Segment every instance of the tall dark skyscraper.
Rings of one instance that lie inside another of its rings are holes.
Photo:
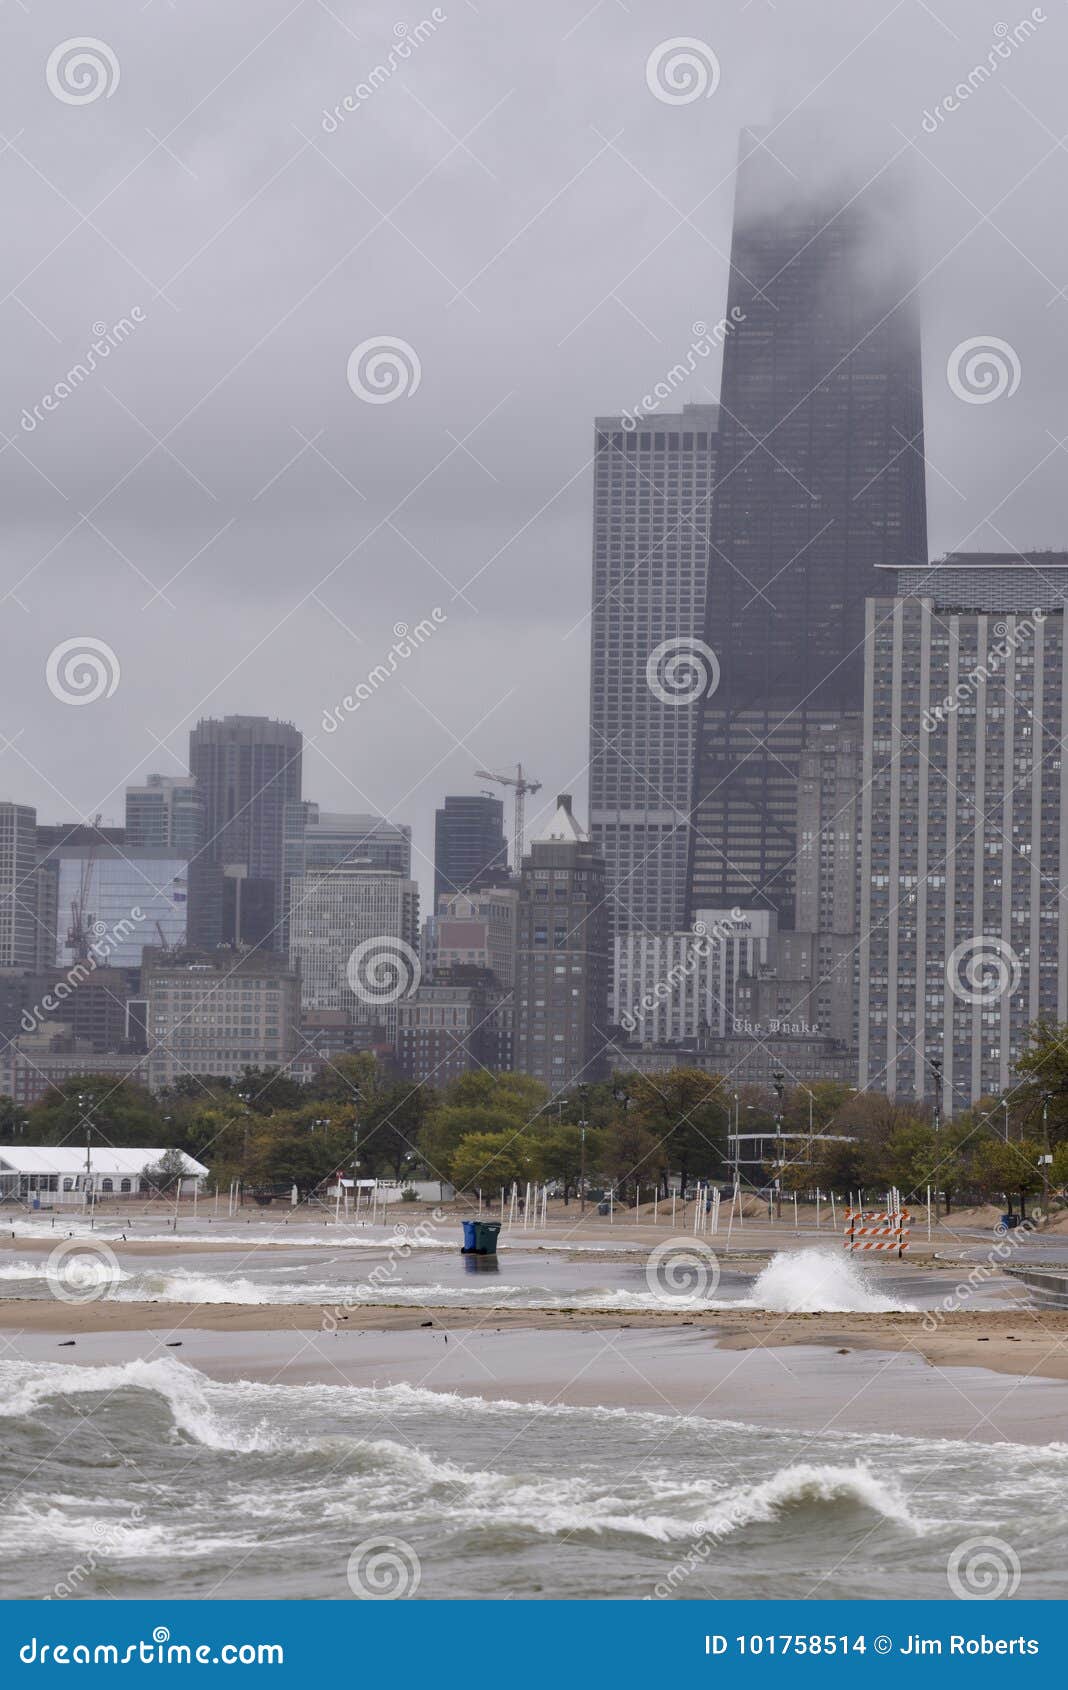
[[[538,1077],[553,1096],[579,1082],[596,1082],[604,1077],[611,962],[603,861],[573,814],[570,794],[558,796],[555,816],[533,842],[521,868],[516,955],[516,1064],[518,1071]]]
[[[190,872],[190,942],[207,947],[239,937],[243,942],[273,950],[282,949],[286,805],[301,798],[302,733],[291,724],[251,715],[201,720],[190,734],[189,766],[204,802],[205,848]]]
[[[700,704],[689,908],[769,904],[793,924],[797,766],[809,732],[863,706],[864,600],[879,589],[877,567],[927,565],[920,344],[907,185],[892,169],[844,182],[831,144],[820,147],[810,133],[794,154],[777,134],[774,147],[793,175],[746,133],[738,174],[722,380],[716,493],[712,505],[705,640],[719,658],[719,686]]]
[[[500,882],[508,875],[507,847],[503,829],[503,801],[488,795],[448,795],[435,816],[435,909],[440,895],[468,891]]]

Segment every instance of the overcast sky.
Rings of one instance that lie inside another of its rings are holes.
[[[634,405],[723,311],[738,130],[822,108],[837,114],[842,155],[912,155],[919,203],[931,548],[1065,545],[1068,414],[1068,146],[1060,143],[1068,27],[1063,0],[1036,9],[1039,25],[956,110],[923,119],[1032,10],[1016,0],[727,0],[715,5],[679,0],[448,0],[439,8],[330,0],[113,0],[109,6],[5,0],[0,119],[3,583],[0,795],[35,804],[43,821],[95,813],[120,822],[127,780],[185,769],[188,731],[200,715],[247,711],[291,718],[306,734],[304,793],[333,809],[376,810],[414,825],[418,876],[427,889],[434,809],[445,792],[478,790],[472,770],[524,762],[551,798],[568,788],[586,813],[591,418]],[[1020,364],[1018,390],[986,405],[963,402],[946,381],[947,357],[963,340],[1004,340]],[[692,37],[716,55],[709,97],[667,102],[648,86],[649,55],[673,37]],[[64,667],[47,683],[49,653],[88,636],[116,654],[119,684],[89,705],[63,703]],[[396,626],[432,617],[438,628],[373,698],[326,735],[321,718],[390,652]],[[381,404],[359,395],[374,373],[349,364],[355,347],[385,338],[408,343],[407,393]],[[125,319],[132,326],[68,395],[57,388],[100,331]],[[706,365],[680,399],[713,400],[718,371]],[[90,35],[92,65],[55,50]],[[389,48],[425,22],[404,58]]]

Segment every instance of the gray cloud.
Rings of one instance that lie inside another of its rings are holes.
[[[321,120],[384,63],[402,20],[412,32],[432,8],[235,0],[224,6],[8,9],[2,97],[0,333],[4,372],[2,479],[5,667],[0,789],[53,819],[75,812],[120,816],[125,778],[184,765],[187,729],[200,713],[261,710],[293,719],[314,739],[323,711],[387,651],[396,625],[444,608],[448,621],[384,690],[306,757],[306,792],[334,808],[373,806],[413,823],[421,851],[432,853],[432,809],[446,790],[474,790],[473,768],[523,760],[552,794],[566,784],[585,802],[591,418],[635,403],[724,308],[734,168],[743,124],[796,126],[796,111],[833,113],[836,142],[813,168],[911,158],[922,264],[932,547],[1063,544],[1063,407],[1068,239],[1060,213],[1068,159],[1058,142],[1067,29],[1062,5],[927,133],[922,121],[1029,9],[958,0],[720,7],[692,4],[444,4],[445,18],[332,133]],[[43,681],[48,651],[78,633],[108,640],[123,666],[115,696],[81,710],[56,702]],[[668,36],[697,36],[715,48],[722,76],[714,96],[681,107],[660,103],[645,84],[647,55]],[[986,407],[962,404],[945,381],[951,349],[980,334],[1009,341],[1022,365],[1019,392]],[[53,97],[44,64],[59,41],[102,32],[122,67],[113,95],[79,107]],[[350,351],[369,336],[401,337],[418,352],[419,389],[389,405],[362,404],[345,379]],[[114,324],[138,306],[146,319],[29,432],[20,421],[87,351],[97,323]],[[714,398],[717,372],[709,367],[679,399]]]

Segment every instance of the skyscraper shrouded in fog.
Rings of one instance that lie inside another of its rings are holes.
[[[262,717],[235,715],[221,719],[202,719],[190,733],[189,765],[204,803],[205,845],[190,871],[190,941],[208,947],[235,939],[276,951],[282,948],[284,905],[284,850],[286,805],[300,799],[303,736],[294,725]]]
[[[680,703],[670,682],[677,653],[693,655],[705,624],[712,491],[716,469],[718,412],[715,405],[691,404],[679,412],[599,417],[595,425],[590,747],[591,836],[596,852],[605,860],[612,931],[675,932],[683,927],[687,900],[688,822],[693,789],[697,718],[695,707]]]
[[[767,904],[792,925],[797,771],[802,749],[813,729],[862,707],[865,597],[879,590],[878,566],[923,566],[927,563],[920,346],[906,183],[891,169],[832,187],[833,149],[793,158],[777,135],[775,150],[793,166],[793,177],[747,132],[738,173],[723,363],[716,490],[711,513],[705,641],[718,657],[719,682],[701,704],[691,845],[690,908]]]

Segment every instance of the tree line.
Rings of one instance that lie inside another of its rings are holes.
[[[189,1076],[156,1096],[129,1082],[87,1073],[51,1090],[26,1111],[0,1097],[0,1144],[103,1144],[181,1149],[206,1164],[219,1187],[236,1178],[251,1188],[294,1185],[308,1193],[340,1171],[366,1178],[441,1180],[471,1193],[535,1181],[554,1182],[569,1202],[584,1171],[588,1186],[612,1188],[620,1204],[702,1182],[732,1183],[729,1132],[763,1138],[768,1154],[762,1165],[747,1167],[747,1183],[840,1195],[896,1188],[914,1202],[930,1190],[948,1206],[975,1199],[1028,1204],[1068,1185],[1068,1026],[1039,1025],[1017,1067],[1017,1082],[1005,1098],[991,1098],[937,1123],[930,1107],[827,1081],[783,1087],[738,1085],[721,1076],[683,1067],[651,1075],[628,1073],[551,1098],[539,1081],[519,1073],[470,1072],[440,1087],[399,1080],[367,1053],[341,1056],[312,1084],[303,1086],[281,1071],[247,1069],[239,1080]]]

